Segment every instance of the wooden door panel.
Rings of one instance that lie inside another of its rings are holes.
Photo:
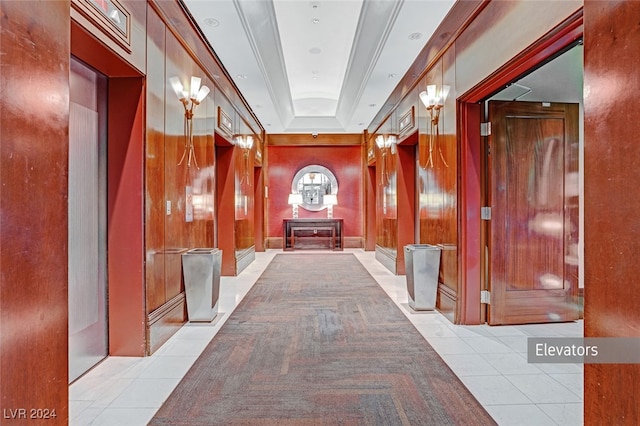
[[[540,103],[518,102],[489,102],[489,113],[492,124],[491,147],[491,197],[492,217],[490,225],[491,281],[491,301],[489,319],[490,324],[506,324],[563,321],[577,318],[577,311],[573,305],[577,286],[577,274],[573,273],[574,263],[569,261],[574,245],[577,241],[577,212],[573,192],[565,190],[565,183],[577,170],[577,159],[571,153],[578,138],[577,104],[554,104],[544,107]]]

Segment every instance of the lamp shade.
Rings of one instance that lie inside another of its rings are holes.
[[[335,194],[327,194],[323,196],[323,201],[325,205],[337,205],[337,195]]]
[[[197,94],[195,101],[198,103],[202,102],[207,95],[208,95],[210,91],[209,87],[205,86],[201,86]]]
[[[393,145],[397,143],[397,140],[395,135],[387,135],[387,137],[386,137],[382,135],[378,135],[375,140],[376,144],[380,149],[392,147]]]
[[[253,145],[253,137],[251,136],[245,136],[247,137],[241,136],[237,136],[235,139],[237,145],[242,148],[245,149],[251,149]]]
[[[303,199],[302,194],[297,193],[293,193],[288,195],[288,204],[293,205],[298,205],[303,203]]]
[[[181,99],[186,99],[186,94],[184,90],[184,88],[179,78],[174,76],[169,79],[172,87],[178,99],[183,100]]]
[[[419,92],[419,97],[426,108],[437,106],[442,106],[446,100],[451,86],[445,85],[439,88],[435,85],[428,85],[426,91]]]
[[[201,80],[201,78],[193,76],[191,77],[190,88],[190,98],[192,99],[196,99],[200,90]]]

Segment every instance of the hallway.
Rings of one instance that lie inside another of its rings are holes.
[[[557,336],[582,337],[582,321],[571,323],[491,327],[485,325],[475,326],[456,326],[437,312],[412,312],[408,305],[404,276],[395,276],[375,259],[375,253],[356,249],[345,251],[353,252],[388,295],[441,356],[480,402],[500,425],[583,425],[583,365],[567,364],[528,364],[526,360],[527,337],[536,336],[552,337]],[[269,250],[256,253],[256,260],[236,277],[222,277],[219,314],[214,324],[187,324],[152,356],[144,358],[110,357],[72,385],[69,390],[70,420],[71,426],[92,425],[145,425],[152,417],[277,253],[282,250]]]

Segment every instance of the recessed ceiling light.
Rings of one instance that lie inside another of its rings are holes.
[[[319,54],[323,51],[321,49],[317,47],[314,47],[309,50],[309,53],[314,54]]]
[[[386,76],[390,79],[395,78],[396,76],[396,74],[395,73],[391,73]]]
[[[376,107],[376,104],[373,103],[368,105],[370,106],[368,107],[373,107],[371,108]]]
[[[319,24],[320,22],[321,21],[317,18],[314,18],[312,21],[313,24]]]
[[[317,3],[312,3],[312,7],[313,9],[317,9],[319,6],[319,4]]]
[[[411,40],[416,40],[420,39],[423,35],[423,34],[419,32],[415,32],[413,33],[412,33],[407,37]]]
[[[236,78],[240,79],[244,80],[242,79],[247,79],[247,75],[243,74],[238,74],[237,73]]]
[[[207,25],[213,27],[217,27],[220,25],[220,21],[216,20],[218,19],[210,18],[205,18],[203,22]]]

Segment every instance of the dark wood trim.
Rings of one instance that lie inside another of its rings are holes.
[[[321,146],[325,145],[334,146],[359,146],[363,144],[363,138],[362,134],[319,134],[315,135],[309,134],[270,134],[267,143],[270,146]]]
[[[459,200],[458,226],[459,246],[459,255],[458,270],[460,286],[463,293],[456,311],[455,323],[468,324],[480,324],[481,314],[480,292],[483,288],[482,267],[484,256],[482,248],[480,209],[482,205],[481,146],[480,129],[481,105],[476,103],[458,103],[460,141],[458,153],[459,157],[460,171],[458,196]]]
[[[350,237],[344,236],[344,248],[361,249],[365,249],[363,237]],[[283,237],[267,237],[265,241],[265,247],[268,249],[283,249]]]
[[[265,240],[265,244],[267,249],[283,249],[283,237],[267,237]]]
[[[345,237],[347,236],[343,237],[344,241],[344,247],[347,248],[364,248],[364,238],[360,237]]]

